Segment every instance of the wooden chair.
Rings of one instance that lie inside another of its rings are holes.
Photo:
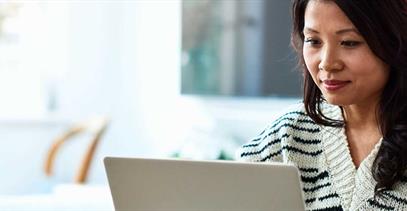
[[[45,174],[50,177],[53,173],[54,160],[58,151],[64,143],[72,138],[78,134],[86,132],[91,132],[92,139],[83,157],[78,170],[74,179],[74,182],[78,184],[82,184],[86,182],[88,172],[98,144],[109,123],[109,119],[105,117],[96,117],[84,122],[79,123],[74,125],[65,132],[61,136],[57,137],[53,143],[48,151],[44,167]]]

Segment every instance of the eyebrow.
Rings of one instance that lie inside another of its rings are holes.
[[[354,28],[344,28],[346,29],[342,29],[335,32],[337,34],[342,34],[350,32],[353,32],[357,34],[361,34]],[[319,33],[318,31],[314,29],[309,27],[305,27],[303,31],[305,32],[306,31],[312,32],[317,34]]]

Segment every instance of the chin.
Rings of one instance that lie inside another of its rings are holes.
[[[330,104],[340,106],[345,106],[351,104],[347,101],[349,100],[344,99],[343,97],[339,97],[329,96],[324,95],[325,100]]]

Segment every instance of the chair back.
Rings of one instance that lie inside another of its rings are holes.
[[[95,117],[83,122],[78,123],[69,128],[66,132],[57,137],[50,147],[46,156],[44,167],[45,174],[48,176],[52,176],[53,172],[55,158],[57,153],[65,142],[69,141],[73,137],[82,133],[87,132],[91,133],[91,140],[89,145],[83,157],[75,176],[74,181],[75,183],[82,184],[86,182],[87,176],[98,144],[108,125],[109,121],[107,117],[101,116],[103,117]]]

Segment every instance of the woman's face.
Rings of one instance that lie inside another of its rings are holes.
[[[304,36],[304,41],[303,54],[306,65],[315,83],[319,88],[327,101],[332,104],[344,106],[351,105],[368,105],[372,103],[377,103],[389,77],[389,68],[384,62],[374,55],[364,39],[352,23],[336,4],[331,1],[310,0],[305,11]]]

